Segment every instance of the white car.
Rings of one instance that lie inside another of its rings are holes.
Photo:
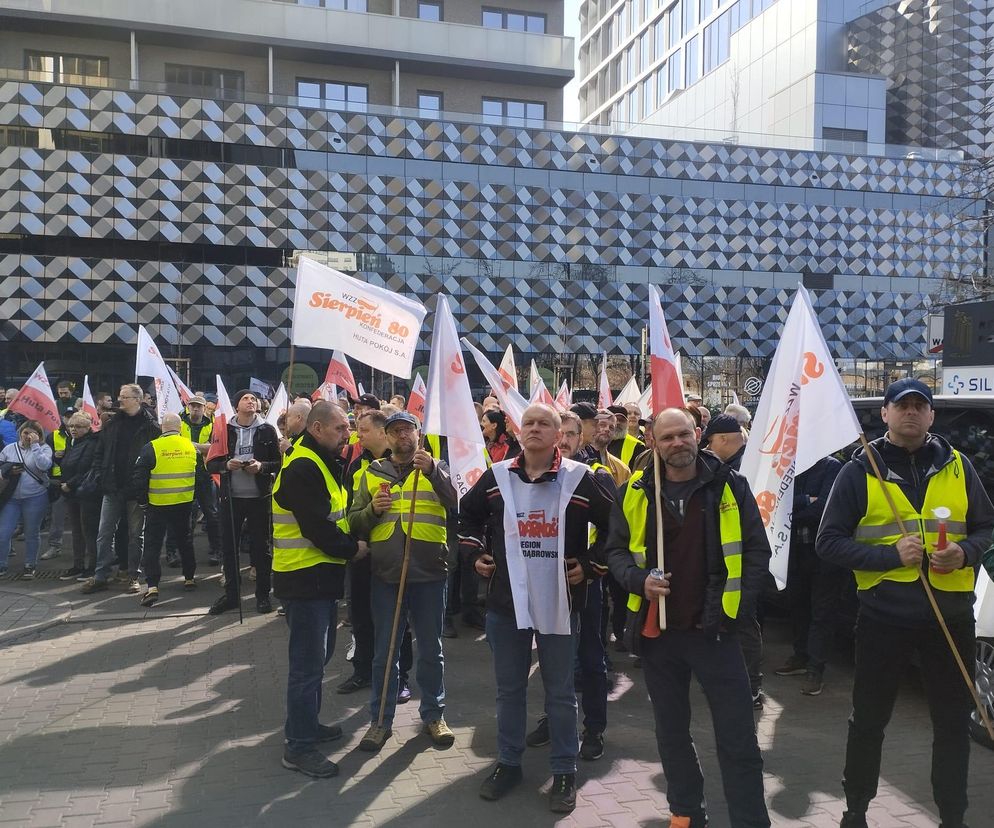
[[[981,701],[986,707],[988,717],[994,722],[994,583],[986,572],[981,568],[976,589],[977,599],[975,607],[977,641],[976,684]],[[977,741],[993,749],[994,745],[982,723],[978,711],[974,710],[970,730]]]

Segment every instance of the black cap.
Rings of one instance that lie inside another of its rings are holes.
[[[237,409],[239,402],[244,396],[249,395],[256,397],[256,393],[248,389],[242,389],[235,393],[231,399],[232,408]]]
[[[896,402],[909,394],[917,394],[924,398],[928,403],[930,407],[933,407],[933,399],[931,390],[923,383],[919,380],[908,377],[896,381],[890,384],[885,392],[884,399],[884,406]]]
[[[356,401],[356,404],[368,407],[374,409],[379,409],[381,405],[379,398],[372,394],[367,393],[359,396]]]
[[[399,411],[389,416],[384,425],[385,430],[389,430],[392,425],[399,423],[407,423],[420,430],[421,425],[417,417],[406,411]]]
[[[598,411],[596,407],[592,403],[586,402],[579,402],[571,406],[570,411],[578,416],[582,420],[592,420],[596,418]]]
[[[727,414],[720,414],[711,418],[703,435],[705,441],[716,434],[733,433],[741,433],[741,426],[737,420],[732,416]]]
[[[628,413],[627,409],[623,406],[619,405],[612,405],[608,406],[607,410],[614,414],[619,415],[626,416],[627,418]]]

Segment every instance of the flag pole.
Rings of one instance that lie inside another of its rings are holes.
[[[288,399],[288,402],[292,393],[292,383],[294,366],[295,352],[295,345],[291,339],[288,373],[286,386]]]
[[[386,701],[389,688],[389,680],[392,671],[399,624],[409,566],[413,527],[418,491],[418,485],[420,477],[420,469],[414,468],[413,489],[410,509],[407,519],[407,526],[400,578],[398,584],[397,596],[380,699],[377,727],[382,728],[384,723]],[[418,450],[423,449],[425,442],[425,435],[421,434],[418,444]]]
[[[233,511],[233,504],[231,478],[232,473],[231,470],[226,468],[225,473],[227,477],[228,487],[228,507],[232,545],[234,560],[234,570],[235,584],[240,624],[244,623],[242,603],[241,582],[240,551],[236,543],[235,522]],[[223,570],[223,553],[222,555],[222,572]]]
[[[656,503],[656,533],[657,567],[665,573],[664,554],[663,504],[660,462],[659,453],[653,448],[653,469]],[[667,629],[666,617],[665,596],[661,595],[658,600],[659,614],[659,630]]]
[[[994,728],[988,715],[985,706],[980,699],[974,682],[970,677],[960,653],[957,648],[935,598],[934,594],[923,569],[919,566],[918,575],[934,614],[945,637],[957,665],[980,715],[983,724],[990,738],[994,741]],[[874,454],[863,432],[859,435],[861,444],[869,459],[871,466],[894,518],[904,536],[912,534],[908,532],[891,495],[885,484]]]

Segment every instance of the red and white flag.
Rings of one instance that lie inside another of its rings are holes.
[[[439,294],[436,305],[425,404],[423,433],[446,436],[451,477],[459,498],[463,496],[479,479],[487,468],[484,441],[475,410],[454,320],[451,314],[446,297]]]
[[[358,399],[360,393],[346,357],[341,351],[337,350],[333,353],[327,369],[324,382],[334,384],[337,388],[346,390],[351,395],[352,399]]]
[[[234,416],[234,411],[228,394],[219,375],[216,375],[216,394],[218,399],[214,414],[214,419],[212,429],[211,441],[205,461],[209,461],[217,457],[225,456],[229,453],[227,424]]]
[[[420,422],[424,422],[425,403],[427,391],[426,386],[421,374],[416,374],[407,403],[406,410],[418,418]]]
[[[824,338],[806,290],[799,286],[765,383],[741,465],[741,472],[747,479],[755,496],[772,548],[770,568],[780,590],[786,585],[794,483],[795,478],[820,460],[858,439],[861,428]]]
[[[510,420],[515,431],[520,430],[522,416],[529,403],[517,390],[505,386],[501,380],[499,372],[479,350],[463,336],[461,342],[472,354],[486,381],[493,390],[500,403],[501,408]]]
[[[101,426],[100,418],[88,384],[88,375],[85,375],[82,390],[82,412],[86,414],[90,417],[92,430],[96,432],[100,430]]]
[[[529,404],[543,404],[555,407],[555,401],[547,387],[538,370],[536,363],[533,358],[530,365],[530,395]]]
[[[44,367],[44,362],[41,362],[8,407],[9,410],[23,415],[29,419],[37,421],[46,431],[53,432],[59,429],[62,424],[62,420]]]
[[[685,400],[676,356],[668,332],[661,305],[659,290],[653,285],[649,285],[649,304],[650,377],[653,394],[652,399],[653,415],[668,407],[684,407]]]
[[[605,409],[613,404],[613,400],[607,375],[607,355],[605,351],[602,358],[598,394],[598,400],[597,405],[599,409]]]
[[[616,405],[637,404],[641,396],[641,392],[638,387],[637,381],[633,375],[623,388],[614,401]]]
[[[139,325],[135,375],[153,377],[158,421],[167,413],[182,414],[184,406],[177,388],[173,381],[170,371],[154,341],[143,326]]]
[[[338,388],[334,383],[324,382],[312,393],[311,397],[312,401],[317,401],[322,400],[332,402],[337,402],[338,398]]]
[[[560,412],[564,412],[568,410],[572,403],[572,396],[566,380],[564,380],[555,399],[555,406]]]
[[[184,406],[188,403],[189,399],[194,395],[191,389],[185,385],[176,372],[167,363],[166,367],[179,393],[181,401]]]
[[[512,350],[510,343],[506,349],[500,365],[498,371],[503,382],[505,388],[513,388],[515,391],[519,391],[517,373]]]

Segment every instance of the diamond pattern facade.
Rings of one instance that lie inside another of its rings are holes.
[[[260,166],[15,147],[0,148],[0,234],[354,252],[362,258],[402,263],[363,274],[368,280],[429,299],[440,291],[451,294],[460,326],[490,351],[502,350],[509,340],[519,352],[638,352],[649,282],[660,283],[668,300],[671,331],[689,353],[766,356],[772,353],[791,292],[801,273],[834,277],[838,288],[816,296],[826,334],[838,357],[875,357],[881,340],[893,343],[899,357],[918,355],[921,345],[906,334],[919,326],[926,307],[916,281],[983,267],[983,236],[962,213],[981,209],[968,200],[974,168],[953,163],[661,141],[219,101],[10,81],[0,83],[0,125],[158,136],[282,148],[287,166]],[[139,321],[167,344],[278,347],[288,344],[292,269],[20,254],[0,256],[0,297],[6,339],[82,343],[133,342]]]

